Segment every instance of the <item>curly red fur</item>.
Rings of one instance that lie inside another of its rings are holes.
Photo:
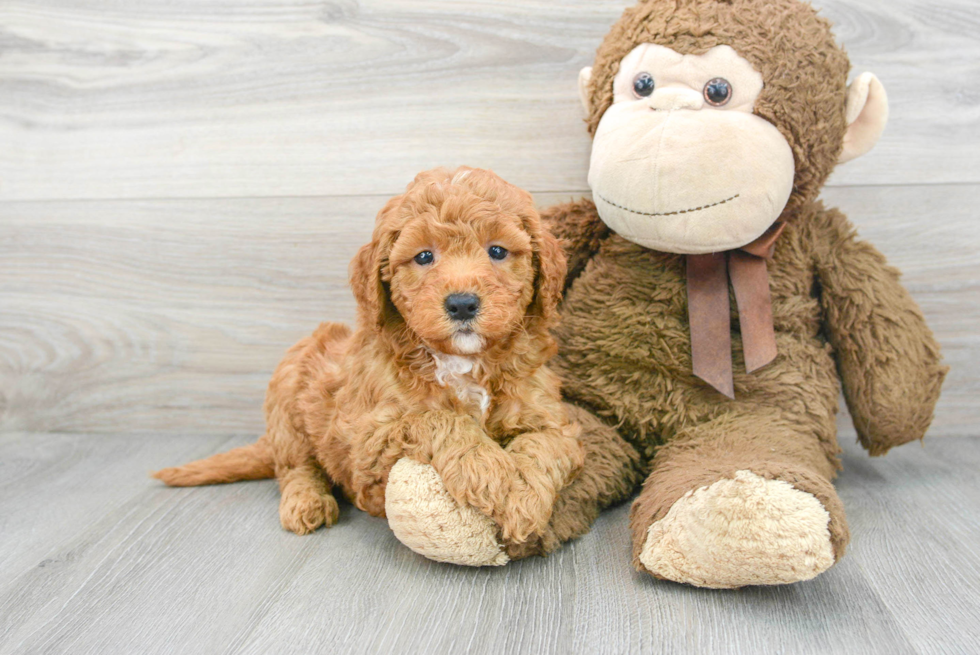
[[[555,323],[567,266],[558,243],[543,227],[530,195],[485,170],[465,168],[424,172],[380,211],[371,242],[360,249],[350,266],[351,285],[358,303],[358,328],[354,331],[339,323],[325,323],[289,350],[270,381],[265,406],[268,432],[257,444],[154,474],[168,484],[184,486],[267,476],[274,471],[281,488],[280,518],[284,527],[302,535],[337,520],[337,505],[330,489],[336,484],[357,507],[382,517],[388,472],[401,457],[409,457],[434,466],[452,497],[493,517],[507,543],[520,544],[547,527],[558,492],[577,474],[584,461],[576,424],[569,421],[560,401],[559,380],[544,364],[557,350],[549,330]],[[475,293],[481,302],[477,315],[465,327],[481,345],[475,354],[460,346],[460,325],[449,318],[444,306],[448,293]],[[507,248],[504,260],[491,260],[486,251],[492,244]],[[426,249],[434,253],[434,264],[420,266],[413,257]],[[445,366],[461,366],[454,376]]]

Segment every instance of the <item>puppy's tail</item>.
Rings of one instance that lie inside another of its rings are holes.
[[[275,477],[271,445],[266,434],[255,443],[218,454],[177,467],[167,468],[151,473],[151,477],[157,478],[170,486],[179,487],[226,483],[244,480],[266,479]]]

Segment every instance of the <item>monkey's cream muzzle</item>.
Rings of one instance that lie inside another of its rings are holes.
[[[692,99],[677,93],[670,99],[684,108],[653,109],[645,102],[615,103],[602,118],[594,137],[589,180],[600,216],[611,229],[628,240],[651,249],[682,254],[698,254],[730,250],[754,241],[777,220],[793,191],[794,159],[788,143],[773,125],[752,114],[691,107]]]

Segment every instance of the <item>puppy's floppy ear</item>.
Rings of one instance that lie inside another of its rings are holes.
[[[387,250],[385,242],[377,237],[371,242],[361,247],[349,265],[349,274],[350,284],[358,305],[358,317],[362,325],[380,328],[387,324],[393,313],[397,313],[390,299],[386,283],[382,280],[382,268],[387,258]]]
[[[529,310],[549,323],[558,317],[557,311],[561,298],[567,271],[566,257],[558,241],[543,225],[536,211],[529,225],[533,245],[536,270],[535,295]]]

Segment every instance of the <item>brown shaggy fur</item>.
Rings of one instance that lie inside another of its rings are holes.
[[[559,511],[549,527],[557,495],[581,469],[585,452],[577,439],[579,427],[562,408],[558,378],[544,365],[557,349],[548,329],[554,326],[566,268],[559,244],[541,225],[530,195],[485,170],[431,171],[419,175],[404,194],[391,200],[379,214],[371,243],[361,249],[351,265],[351,282],[358,304],[358,328],[353,332],[343,324],[325,323],[289,350],[270,382],[266,402],[267,432],[257,444],[154,474],[168,484],[182,486],[277,476],[281,490],[280,519],[285,528],[301,535],[337,521],[338,507],[331,491],[336,484],[358,508],[382,517],[388,472],[400,458],[409,457],[434,466],[452,497],[494,518],[502,538],[516,556],[544,552],[587,528],[601,503],[629,492],[629,478],[606,465],[619,439],[588,416],[593,433],[585,444],[603,477],[586,476],[559,505]],[[481,307],[469,326],[486,344],[476,356],[469,389],[485,389],[490,405],[440,380],[437,358],[460,353],[453,339],[461,327],[449,319],[444,303],[448,294],[476,293]],[[504,246],[509,253],[502,261],[491,260],[486,250],[492,245]],[[413,258],[426,249],[434,253],[435,263],[421,266]]]
[[[783,480],[821,500],[831,517],[830,534],[837,558],[842,555],[849,536],[843,508],[831,482],[839,466],[835,424],[839,393],[842,388],[861,441],[872,455],[884,454],[889,448],[924,437],[945,375],[939,348],[914,301],[899,282],[899,275],[870,244],[859,241],[846,217],[816,201],[819,189],[837,161],[845,129],[847,58],[833,40],[828,24],[808,5],[795,0],[648,0],[627,11],[599,47],[592,79],[590,132],[613,101],[612,81],[622,57],[642,42],[658,43],[682,53],[699,54],[720,43],[732,46],[762,73],[765,85],[754,112],[774,124],[791,144],[796,162],[795,189],[782,217],[787,224],[769,268],[778,357],[772,364],[752,374],[744,373],[736,303],[731,300],[736,400],[727,400],[692,374],[684,256],[648,250],[610,232],[587,199],[543,211],[544,222],[565,244],[570,270],[558,336],[561,350],[552,365],[561,374],[566,398],[580,407],[579,420],[589,429],[586,409],[613,425],[640,450],[652,471],[631,512],[635,566],[649,528],[684,494],[747,469],[766,479]]]

